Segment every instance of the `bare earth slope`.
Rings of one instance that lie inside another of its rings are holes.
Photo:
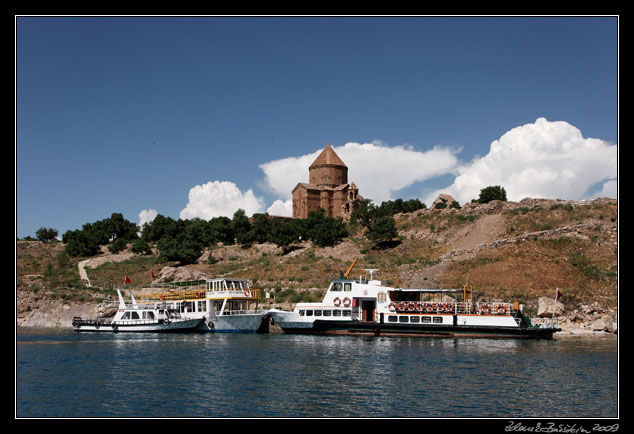
[[[130,253],[115,255],[104,253],[94,258],[63,258],[63,244],[48,246],[38,242],[17,242],[17,324],[22,325],[57,325],[69,323],[73,315],[105,314],[114,294],[98,282],[121,282],[125,274],[131,276],[134,285],[149,285],[152,272],[162,281],[194,279],[205,277],[230,276],[249,278],[256,287],[278,291],[286,290],[297,293],[323,290],[331,279],[345,270],[354,259],[359,259],[352,275],[368,274],[363,269],[379,269],[377,277],[394,286],[411,287],[461,288],[465,282],[473,286],[478,297],[522,302],[530,314],[537,315],[539,297],[552,297],[557,287],[565,294],[565,311],[562,325],[578,329],[593,329],[589,322],[603,321],[606,329],[615,329],[617,300],[618,210],[616,200],[602,199],[580,203],[537,199],[526,199],[520,202],[493,202],[484,205],[468,204],[459,209],[425,210],[395,216],[400,238],[387,248],[377,249],[360,231],[335,247],[319,248],[306,241],[287,254],[271,243],[259,244],[247,249],[237,245],[214,248],[205,252],[198,263],[184,267],[158,262],[156,256],[139,257]],[[293,304],[288,300],[282,307],[290,308]],[[86,279],[96,288],[86,288]]]

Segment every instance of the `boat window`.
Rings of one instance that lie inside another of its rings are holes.
[[[330,310],[324,310],[323,312],[323,316],[332,316],[332,311]]]
[[[409,317],[407,316],[400,316],[399,319],[399,323],[407,323],[409,321]]]
[[[299,316],[301,317],[304,316],[304,312],[305,314],[304,310],[300,310],[299,312]]]
[[[333,310],[333,316],[340,317],[342,315],[342,311],[338,309],[334,309],[336,310]]]
[[[441,317],[434,317],[433,319],[433,323],[441,323],[443,322],[443,318]]]
[[[348,291],[347,292],[351,291],[351,283],[345,283],[344,286],[344,291]]]
[[[343,310],[343,316],[346,317],[351,317],[351,310]]]
[[[143,319],[155,319],[154,312],[150,311],[144,311],[143,314]]]
[[[377,297],[377,302],[380,303],[385,303],[386,301],[386,293],[384,292],[378,292]]]
[[[410,322],[413,323],[419,323],[420,321],[420,317],[416,316],[411,316],[410,318]]]
[[[431,317],[427,316],[423,316],[422,318],[421,316],[421,322],[424,323],[431,323]]]
[[[314,313],[315,316],[320,316],[322,315],[322,311],[320,310],[315,310]]]
[[[334,282],[336,283],[333,283],[331,291],[342,291],[342,284],[338,282]]]
[[[388,322],[397,322],[397,316],[395,315],[392,315],[388,316]]]
[[[313,316],[313,310],[307,310],[306,312],[306,316]]]
[[[203,312],[206,311],[206,302],[202,301],[199,301],[198,304],[198,310],[199,312]]]
[[[122,317],[122,319],[130,319],[130,312],[125,312]]]

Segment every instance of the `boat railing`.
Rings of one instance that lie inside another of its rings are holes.
[[[531,318],[530,321],[532,325],[541,328],[559,328],[559,319],[556,317],[552,318]]]
[[[73,320],[73,324],[84,325],[108,325],[112,323],[112,318],[88,318],[74,317]]]
[[[266,312],[263,310],[226,310],[221,314],[224,316],[237,315],[241,315],[256,314]]]
[[[207,298],[215,298],[213,299],[234,297],[238,298],[259,299],[261,295],[261,289],[252,288],[244,291],[232,289],[228,290],[209,290],[203,288],[191,290],[179,290],[156,292],[158,291],[148,292],[144,292],[136,296],[137,300],[152,301],[188,301],[203,300]]]
[[[497,302],[479,302],[475,303],[467,302],[423,302],[401,301],[399,302],[394,302],[390,304],[390,310],[399,313],[460,314],[495,315],[513,315],[515,311],[513,303]]]

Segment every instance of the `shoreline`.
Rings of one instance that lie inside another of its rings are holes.
[[[72,320],[74,316],[93,317],[110,317],[114,315],[112,302],[106,302],[99,304],[89,304],[76,302],[64,303],[57,301],[48,304],[47,308],[37,308],[26,311],[16,311],[16,328],[27,328],[72,329]],[[583,336],[618,335],[618,323],[616,313],[610,311],[604,312],[581,313],[576,310],[557,317],[561,332],[556,333],[556,336]],[[530,318],[533,324],[540,323],[540,318]]]

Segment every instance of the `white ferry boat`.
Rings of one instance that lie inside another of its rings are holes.
[[[157,287],[146,289],[139,296],[139,302],[144,304],[163,303],[184,316],[203,319],[197,327],[197,331],[245,333],[268,333],[269,329],[270,317],[267,310],[258,309],[261,289],[251,289],[248,279],[234,278],[217,278],[211,279],[182,282],[173,282]]]
[[[72,324],[75,331],[110,332],[174,332],[193,331],[203,322],[203,318],[183,317],[179,311],[162,304],[139,306],[130,291],[131,299],[129,306],[124,301],[121,291],[117,289],[119,300],[118,310],[113,318],[101,318],[83,319],[79,317],[74,318]]]
[[[467,290],[466,285],[461,289],[415,289],[393,288],[373,278],[372,273],[378,270],[370,270],[370,280],[354,280],[347,278],[350,268],[344,277],[332,281],[321,303],[298,303],[292,312],[273,309],[269,313],[285,333],[393,336],[511,338],[529,338],[552,339],[554,333],[562,330],[555,326],[555,321],[536,327],[520,312],[518,303],[492,302],[473,302],[473,289]]]

